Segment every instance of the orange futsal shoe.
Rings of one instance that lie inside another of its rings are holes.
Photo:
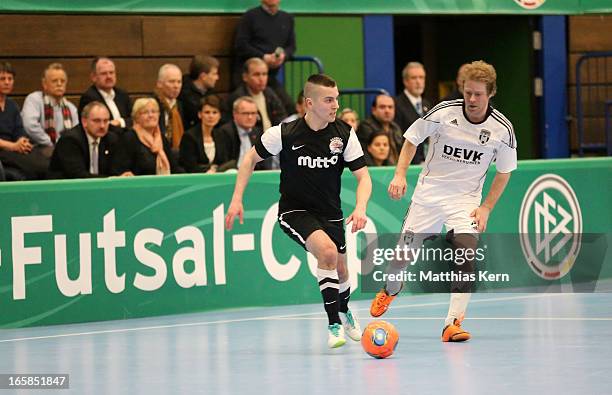
[[[374,299],[371,304],[370,314],[374,317],[378,317],[382,315],[386,312],[396,295],[389,295],[384,287],[376,295]]]
[[[461,328],[461,322],[462,324],[463,316],[459,319],[455,319],[453,324],[444,327],[441,338],[442,342],[461,342],[469,340],[471,336],[469,332],[465,331]]]

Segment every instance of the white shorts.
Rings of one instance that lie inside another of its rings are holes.
[[[411,246],[418,246],[422,245],[423,240],[430,235],[436,235],[440,233],[445,225],[447,232],[452,230],[456,234],[466,233],[473,234],[478,234],[477,225],[474,218],[469,215],[479,206],[472,204],[462,204],[430,207],[421,205],[413,202],[409,207],[401,230],[403,241]]]

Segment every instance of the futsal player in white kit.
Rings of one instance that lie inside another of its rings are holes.
[[[402,238],[409,248],[420,248],[426,234],[441,233],[443,224],[450,233],[448,238],[455,248],[477,248],[478,234],[485,231],[489,216],[508,183],[511,173],[517,166],[516,141],[512,125],[504,115],[490,106],[489,102],[496,92],[496,73],[494,67],[483,61],[475,61],[465,67],[463,78],[463,99],[442,102],[433,108],[422,118],[413,123],[404,134],[405,139],[393,178],[388,187],[389,196],[397,201],[407,192],[406,173],[418,145],[428,138],[430,143],[428,153],[417,183],[402,229]],[[456,281],[451,284],[450,304],[442,333],[442,342],[454,342],[469,340],[471,336],[461,325],[471,294],[471,281]],[[371,315],[377,317],[383,315],[403,286],[402,281],[387,281],[385,287],[376,296],[371,305]],[[496,172],[489,193],[481,204],[482,190],[489,166],[495,162]],[[400,274],[409,263],[405,261],[392,263],[388,267],[389,274]],[[474,262],[468,262],[460,269],[465,273],[474,272]]]

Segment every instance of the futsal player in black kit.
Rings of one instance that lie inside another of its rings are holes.
[[[336,118],[339,92],[335,81],[326,75],[318,74],[309,77],[304,88],[306,111],[305,116],[292,122],[275,126],[268,129],[245,156],[238,172],[235,188],[225,220],[227,230],[231,229],[236,215],[243,224],[243,194],[256,163],[274,155],[280,155],[280,195],[278,221],[281,228],[291,238],[317,258],[317,277],[328,319],[328,347],[335,348],[344,345],[346,341],[345,335],[358,342],[361,337],[361,330],[358,322],[348,307],[350,292],[349,274],[347,269],[344,224],[352,224],[352,232],[363,229],[366,223],[366,207],[371,193],[372,185],[360,144],[354,130],[346,123]],[[344,220],[340,202],[341,175],[345,167],[349,167],[357,181],[355,210]]]

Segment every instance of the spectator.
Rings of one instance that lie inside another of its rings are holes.
[[[269,85],[282,102],[286,113],[291,115],[294,111],[294,105],[291,98],[276,78],[280,69],[285,62],[292,57],[296,49],[296,41],[294,27],[294,17],[280,9],[280,0],[261,0],[261,6],[250,9],[242,17],[237,27],[234,46],[237,63],[234,68],[234,82],[238,83],[239,78],[238,73],[245,61],[253,57],[261,58],[268,65],[270,76]]]
[[[156,100],[152,98],[140,98],[135,101],[132,112],[133,127],[121,135],[113,160],[111,174],[120,175],[126,172],[130,172],[135,175],[165,175],[182,171],[171,154],[171,148],[170,144],[160,131],[159,122],[160,113],[159,106]]]
[[[376,96],[372,104],[371,115],[359,124],[357,135],[365,151],[367,147],[367,143],[371,134],[377,131],[384,131],[390,136],[390,148],[391,152],[390,159],[394,165],[398,156],[399,149],[403,143],[403,132],[399,126],[393,121],[395,114],[395,104],[393,98],[386,94],[381,94]]]
[[[91,101],[82,109],[80,124],[65,132],[56,144],[49,167],[49,178],[65,179],[76,178],[85,178],[106,177],[111,175],[111,164],[118,136],[113,131],[109,132],[110,120],[110,114],[106,104],[98,101]],[[132,175],[128,172],[121,175]]]
[[[390,153],[390,142],[389,135],[383,131],[376,131],[369,136],[367,147],[367,153],[365,156],[367,166],[386,166],[393,165],[389,159]]]
[[[220,100],[217,96],[211,95],[201,99],[201,108],[198,114],[201,123],[190,128],[183,137],[180,147],[180,162],[185,171],[191,173],[212,173],[224,171],[231,167],[236,168],[236,160],[230,160],[229,143],[225,137],[224,132],[216,127],[221,118]]]
[[[178,150],[179,145],[184,132],[184,126],[182,121],[183,115],[182,103],[177,100],[181,90],[182,84],[182,77],[181,70],[175,64],[165,64],[159,69],[156,87],[156,97],[160,110],[159,123],[160,131],[170,143],[173,150]]]
[[[441,101],[446,101],[460,99],[464,99],[463,92],[463,74],[469,64],[470,63],[465,63],[460,66],[457,72],[454,89],[448,95],[444,97]]]
[[[33,145],[44,147],[43,152],[46,157],[51,156],[54,145],[64,130],[68,130],[78,124],[78,117],[77,108],[64,97],[67,87],[68,77],[61,63],[52,63],[44,69],[42,80],[42,91],[36,91],[28,95],[25,100],[22,111],[23,126]]]
[[[245,63],[245,67],[243,75],[243,84],[234,91],[228,99],[228,105],[231,105],[238,98],[244,96],[251,96],[257,105],[258,115],[257,125],[264,131],[270,127],[281,123],[287,116],[283,106],[277,95],[267,86],[268,80],[268,68],[265,62],[258,58],[251,58]]]
[[[347,123],[356,131],[358,130],[359,122],[359,117],[357,113],[357,112],[352,109],[347,107],[342,110],[339,116],[340,119]]]
[[[5,171],[5,176],[8,175],[8,180],[40,179],[44,178],[48,164],[48,159],[44,156],[40,147],[34,148],[27,137],[23,125],[18,106],[8,95],[13,92],[15,72],[11,64],[7,62],[0,62],[0,160],[4,163]]]
[[[211,56],[201,55],[197,55],[192,58],[189,68],[189,73],[183,76],[182,87],[178,100],[182,103],[183,109],[183,120],[184,128],[190,128],[195,125],[199,125],[201,120],[197,117],[200,111],[200,103],[202,98],[214,93],[214,89],[219,77],[219,61],[215,58]]]
[[[131,128],[131,119],[130,115],[131,107],[131,100],[127,92],[115,86],[117,82],[116,68],[114,62],[110,59],[106,57],[95,57],[91,64],[90,77],[93,84],[82,94],[79,104],[79,115],[82,113],[84,107],[89,103],[95,101],[102,103],[107,107],[111,118],[109,129],[114,132],[120,134],[127,128]]]
[[[220,128],[224,133],[229,144],[230,159],[236,160],[236,167],[240,166],[245,155],[261,136],[263,132],[261,127],[257,126],[257,109],[255,101],[249,96],[241,96],[233,102],[233,119]],[[272,157],[257,164],[255,170],[271,169],[273,166]]]
[[[281,122],[283,123],[288,123],[293,121],[304,116],[306,112],[305,101],[303,90],[302,90],[298,93],[297,100],[295,106],[295,113],[294,113],[290,115]]]
[[[426,74],[424,67],[420,62],[409,62],[404,68],[402,72],[402,78],[405,90],[395,97],[397,107],[396,112],[395,121],[400,127],[402,131],[406,131],[411,124],[428,112],[432,105],[428,100],[422,97],[425,88]],[[426,151],[423,146],[427,143],[422,143],[417,147],[417,151],[413,159],[413,164],[418,164],[424,161]],[[396,146],[401,150],[403,142]]]

